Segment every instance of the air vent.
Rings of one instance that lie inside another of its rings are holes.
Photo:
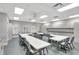
[[[62,3],[58,3],[54,5],[52,6],[54,7],[63,6],[63,4]]]
[[[58,16],[54,16],[54,18],[58,18]]]

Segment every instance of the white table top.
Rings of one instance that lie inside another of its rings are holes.
[[[61,35],[51,34],[49,35],[53,36],[57,37],[55,36],[59,36]]]
[[[50,45],[50,43],[43,41],[34,37],[30,36],[27,34],[19,34],[23,37],[26,38],[29,43],[36,49],[38,50],[39,49],[46,47]]]
[[[0,47],[5,46],[8,44],[8,41],[0,40]]]
[[[60,41],[64,40],[65,39],[69,37],[67,36],[65,36],[55,35],[55,37],[50,38],[51,40]]]
[[[43,35],[45,33],[36,33],[39,34]]]

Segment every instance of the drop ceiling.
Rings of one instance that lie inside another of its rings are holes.
[[[60,4],[56,3],[0,3],[0,12],[4,12],[8,14],[9,18],[9,19],[13,20],[14,18],[12,17],[19,17],[19,20],[29,21],[33,19],[37,20],[36,21],[36,22],[40,22],[47,21],[47,22],[53,20],[55,18],[64,19],[71,15],[76,14],[78,14],[79,13],[78,9],[79,11],[79,7],[74,8],[66,11],[64,12],[60,12],[56,10],[60,8],[61,8],[70,4],[72,3],[61,3],[63,4],[59,3]],[[24,11],[22,15],[19,15],[14,13],[14,8],[17,7],[24,9]],[[47,15],[48,17],[43,19],[39,18],[43,15]]]

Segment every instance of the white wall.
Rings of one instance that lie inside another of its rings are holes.
[[[52,27],[59,28],[73,28],[73,26],[75,22],[79,22],[79,18],[74,18],[72,19],[68,19],[65,21],[59,21],[51,23],[48,27]]]
[[[0,54],[3,54],[4,45],[7,45],[9,39],[8,36],[8,23],[9,25],[8,17],[6,13],[0,13]]]
[[[44,24],[41,26],[41,32],[46,33],[48,31],[46,30],[48,26]]]
[[[9,36],[9,40],[13,39],[12,38],[12,23],[9,23],[9,31],[8,29]]]
[[[12,29],[11,27],[10,30],[11,28],[13,33],[12,34],[24,33],[35,32],[39,32],[40,30],[40,28],[41,24],[37,23],[24,22],[20,22],[22,21],[18,22],[14,21],[16,22],[11,22],[12,26],[11,24]]]
[[[48,31],[46,31],[47,29],[46,28],[73,28],[75,22],[79,22],[79,18],[71,18],[73,19],[69,19],[60,21],[53,22],[46,26],[44,25],[42,26],[42,30],[46,32]],[[73,33],[57,33],[55,34],[60,34],[71,35]],[[73,30],[70,31],[70,29],[68,30],[67,31],[73,32]],[[64,30],[66,31],[65,29]],[[62,29],[62,30],[63,30],[63,29]]]
[[[76,22],[74,25],[74,32],[76,45],[77,46],[79,47],[79,22]]]
[[[8,23],[9,25],[8,17],[6,13],[0,13],[0,40],[8,40]]]

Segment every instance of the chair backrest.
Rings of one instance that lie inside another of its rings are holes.
[[[31,46],[29,42],[28,43],[27,39],[24,39],[24,43],[25,43],[28,50],[29,51],[31,51]]]
[[[21,41],[21,36],[19,34],[19,38]]]
[[[19,34],[19,39],[21,43],[23,41],[21,36]]]
[[[42,40],[48,42],[49,38],[46,36],[42,36]]]
[[[25,44],[26,39],[25,38],[21,38],[21,39]]]
[[[66,46],[69,42],[70,38],[66,38],[68,39],[65,39],[65,44]]]
[[[22,38],[19,34],[19,39],[23,39]]]
[[[74,41],[74,38],[76,37],[73,36],[70,42],[71,43],[75,42]]]

